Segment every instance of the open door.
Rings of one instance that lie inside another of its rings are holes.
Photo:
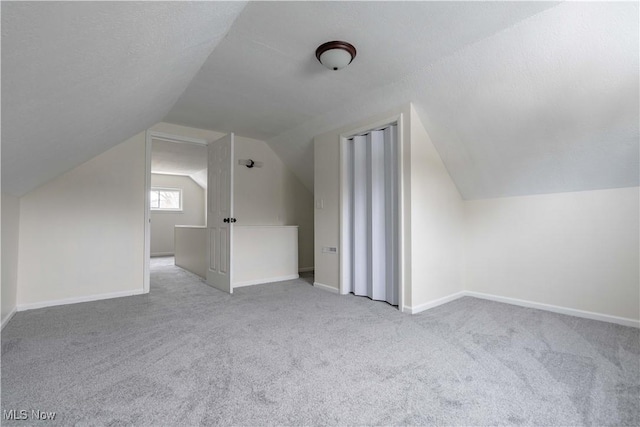
[[[231,258],[233,243],[233,224],[235,220],[233,216],[233,169],[234,135],[230,133],[222,138],[208,144],[208,181],[207,196],[208,200],[207,217],[207,256],[208,264],[206,280],[209,285],[229,293],[233,293],[232,281]]]

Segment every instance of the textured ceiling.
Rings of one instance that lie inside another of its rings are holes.
[[[638,79],[638,3],[454,2],[257,2],[248,4],[212,2],[148,3],[110,2],[2,3],[2,190],[19,195],[162,120],[265,140],[311,190],[313,186],[313,136],[412,101],[463,197],[470,199],[639,185]],[[359,49],[355,62],[337,73],[323,68],[313,56],[316,46],[331,39],[346,39]]]
[[[483,198],[635,186],[639,185],[639,60],[638,3],[565,3],[530,19],[433,66],[422,76],[413,76],[411,86],[429,95],[418,103],[422,119],[463,196],[474,199]]]
[[[362,2],[282,3],[250,3],[164,120],[172,122],[265,139],[311,190],[313,186],[313,136],[408,102],[413,102],[463,197],[467,199],[631,186],[638,185],[638,3],[453,2],[379,3]],[[314,50],[321,42],[339,38],[355,44],[359,54],[351,66],[338,72],[328,71],[315,61]]]
[[[21,195],[160,121],[165,116],[244,7],[245,3],[233,2],[2,2],[2,190],[11,194]]]
[[[151,169],[152,173],[157,173],[189,176],[202,187],[206,189],[207,163],[207,147],[199,144],[181,143],[177,143],[153,139],[152,144]]]
[[[255,2],[248,5],[167,116],[165,121],[197,127],[203,127],[264,140],[274,137],[293,127],[347,103],[354,97],[394,82],[468,45],[491,35],[526,17],[552,6],[544,3],[371,2]],[[322,43],[333,39],[347,40],[357,47],[357,58],[349,67],[338,72],[327,70],[315,59],[315,49]]]

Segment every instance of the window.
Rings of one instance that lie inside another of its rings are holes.
[[[182,189],[168,188],[152,188],[150,194],[150,202],[151,210],[156,211],[182,211]]]

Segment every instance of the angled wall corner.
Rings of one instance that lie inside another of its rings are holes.
[[[142,292],[143,280],[143,254],[145,182],[145,136],[142,132],[21,197],[18,269],[18,309],[35,308],[52,301],[59,303],[121,295]]]
[[[412,281],[410,306],[416,307],[440,300],[463,290],[464,240],[464,220],[463,201],[458,190],[439,155],[412,104],[410,110],[411,124],[410,183],[411,213]]]

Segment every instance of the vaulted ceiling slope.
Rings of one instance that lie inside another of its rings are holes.
[[[639,184],[638,3],[458,2],[257,2],[253,3],[223,2],[2,2],[2,188],[7,192],[19,196],[162,120],[266,140],[308,187],[313,189],[313,136],[412,101],[459,190],[465,199],[635,186]],[[356,45],[359,54],[352,65],[336,73],[323,68],[314,58],[315,47],[329,39],[344,39]]]
[[[203,145],[188,143],[176,143],[154,138],[152,139],[151,168],[151,173],[188,176],[200,186],[205,189],[207,188],[207,147]]]
[[[245,136],[266,140],[309,188],[313,188],[313,157],[312,140],[315,135],[412,101],[463,197],[467,199],[637,186],[639,178],[638,123],[638,3],[458,2],[258,2],[249,4],[167,116],[164,121],[222,131],[234,131]],[[333,38],[349,41],[359,49],[355,61],[347,68],[333,73],[317,63],[313,52],[318,45]]]
[[[245,6],[245,2],[2,2],[2,191],[16,195],[23,194],[160,121],[170,109]]]

